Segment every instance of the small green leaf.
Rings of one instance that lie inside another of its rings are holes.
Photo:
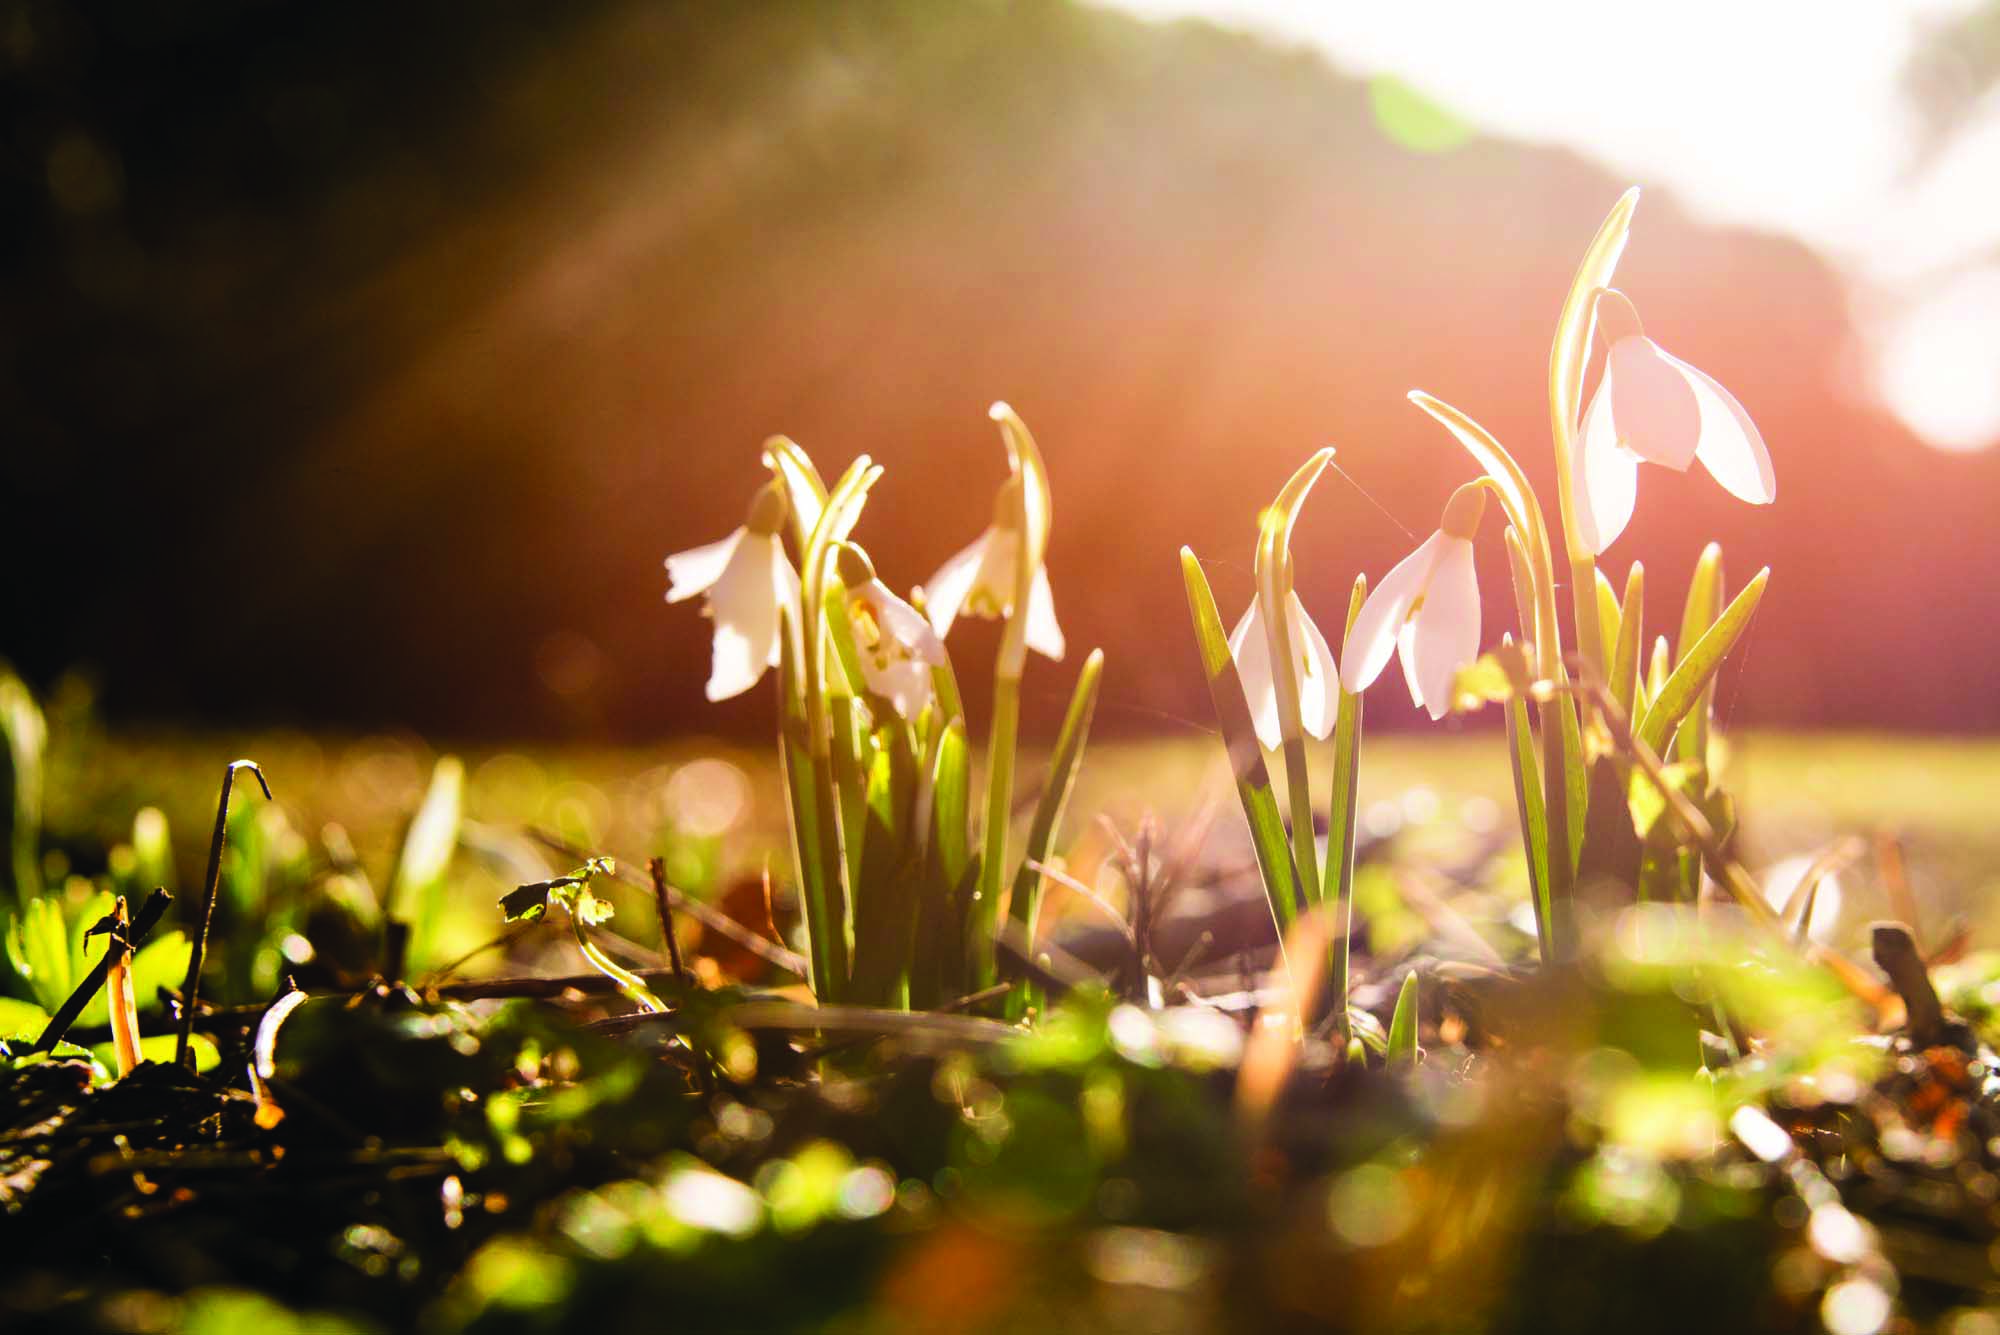
[[[1462,714],[1476,712],[1490,703],[1503,703],[1515,697],[1516,691],[1513,677],[1497,651],[1491,651],[1461,667],[1455,675],[1452,690],[1452,712]]]
[[[177,1040],[175,1034],[161,1034],[140,1037],[141,1061],[167,1065],[175,1061]],[[219,1052],[213,1041],[205,1035],[197,1033],[191,1036],[191,1048],[197,1072],[207,1071],[217,1066],[220,1060]],[[117,1058],[115,1046],[112,1042],[94,1045],[90,1051],[94,1060],[111,1072],[117,1071]]]
[[[546,916],[550,895],[550,883],[545,881],[521,885],[498,900],[505,922],[523,921],[532,923],[541,921]]]
[[[74,986],[68,933],[57,894],[39,895],[28,903],[23,914],[10,922],[7,938],[7,951],[17,973],[27,980],[38,1001],[52,1012],[62,1004]]]
[[[192,943],[180,930],[174,930],[148,942],[134,953],[131,970],[136,1005],[143,1012],[159,1006],[160,988],[176,989],[183,985],[192,952]]]
[[[1413,969],[1405,975],[1389,1027],[1386,1049],[1387,1061],[1392,1065],[1415,1065],[1419,1059],[1418,1031],[1419,1013],[1419,986],[1417,972]]]
[[[51,1018],[48,1011],[30,1002],[10,997],[0,997],[0,1039],[26,1039],[31,1041],[39,1037]]]
[[[1705,700],[1705,692],[1726,657],[1751,622],[1768,580],[1768,567],[1757,574],[1683,657],[1653,700],[1639,728],[1637,736],[1657,753],[1661,752],[1674,730],[1693,709]]]

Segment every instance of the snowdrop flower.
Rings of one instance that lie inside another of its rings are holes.
[[[972,543],[947,560],[922,587],[931,626],[938,637],[945,637],[961,612],[990,619],[1011,615],[1020,541],[1021,481],[1017,473],[1003,485],[996,503],[993,523]],[[1038,566],[1033,577],[1025,627],[1026,645],[1054,661],[1062,659],[1066,640],[1056,620],[1046,566]]]
[[[1294,590],[1285,594],[1286,637],[1298,684],[1301,727],[1315,739],[1328,737],[1337,716],[1340,680],[1333,653]],[[1271,659],[1271,638],[1264,625],[1260,599],[1253,598],[1250,606],[1231,633],[1228,642],[1260,742],[1268,750],[1276,750],[1282,742],[1277,695]]]
[[[712,669],[705,694],[712,703],[738,695],[754,686],[768,668],[779,664],[782,608],[799,616],[800,582],[784,552],[779,534],[788,516],[783,490],[773,481],[758,491],[745,524],[722,540],[666,557],[670,586],[666,599],[671,604],[706,594],[705,612],[714,622]]]
[[[1471,544],[1485,506],[1483,483],[1470,483],[1457,489],[1446,506],[1439,529],[1389,572],[1367,598],[1357,616],[1345,648],[1344,688],[1351,693],[1363,690],[1378,677],[1393,652],[1398,654],[1412,700],[1437,720],[1450,711],[1456,672],[1478,656],[1481,612]]]
[[[1625,528],[1635,506],[1638,463],[1645,461],[1684,471],[1698,459],[1724,489],[1745,502],[1767,505],[1776,497],[1772,461],[1762,437],[1741,404],[1713,378],[1673,356],[1645,336],[1634,308],[1621,292],[1606,288],[1597,291],[1596,318],[1609,349],[1603,375],[1581,423],[1580,447],[1573,451],[1571,484],[1581,538],[1594,554],[1603,552]]]
[[[851,544],[842,544],[839,557],[841,577],[847,588],[847,608],[867,689],[889,701],[901,717],[914,720],[933,696],[932,668],[945,665],[946,655],[942,641],[922,614],[879,581],[866,554]]]

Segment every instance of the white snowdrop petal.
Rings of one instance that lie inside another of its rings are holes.
[[[1060,661],[1064,656],[1066,642],[1055,615],[1052,592],[1045,566],[1036,571],[1029,599],[1025,629],[1026,644],[1030,648],[1052,660]]]
[[[1601,554],[1615,541],[1629,521],[1635,507],[1638,458],[1620,446],[1611,413],[1613,379],[1608,369],[1582,420],[1580,438],[1571,458],[1572,491],[1580,535],[1593,554]]]
[[[1276,749],[1281,743],[1275,687],[1267,639],[1257,603],[1255,599],[1230,636],[1230,648],[1259,740],[1266,749]]]
[[[973,586],[993,535],[993,530],[989,528],[970,544],[947,560],[923,586],[926,608],[932,628],[941,637],[947,634],[960,612]]]
[[[708,688],[711,701],[728,698],[754,686],[775,656],[779,632],[778,591],[774,586],[774,555],[778,546],[776,537],[744,533],[718,579],[708,591],[709,608],[715,627],[714,667]]]
[[[1341,672],[1342,686],[1351,693],[1359,693],[1374,682],[1396,649],[1399,633],[1413,602],[1422,593],[1443,534],[1435,533],[1393,568],[1367,596],[1343,647],[1344,666]]]
[[[1685,365],[1670,357],[1650,339],[1638,334],[1621,338],[1612,346],[1607,361],[1607,374],[1613,379],[1612,414],[1618,438],[1639,458],[1683,472],[1694,460],[1704,419]]]
[[[1307,735],[1323,740],[1332,731],[1338,711],[1340,686],[1335,657],[1295,592],[1287,595],[1288,628],[1299,689],[1301,724]]]
[[[746,536],[746,529],[739,528],[723,539],[665,557],[665,566],[671,584],[665,599],[670,603],[680,602],[708,591],[722,575],[739,541]]]
[[[1700,439],[1695,455],[1721,486],[1737,498],[1752,504],[1769,504],[1775,499],[1775,474],[1768,448],[1748,413],[1730,392],[1706,373],[1669,356],[1684,373],[1695,392],[1701,416]]]
[[[1405,682],[1413,703],[1421,709],[1425,704],[1421,683],[1415,669],[1417,658],[1415,648],[1416,622],[1412,619],[1404,621],[1397,633],[1397,656]]]
[[[789,611],[796,624],[800,614],[801,598],[799,577],[786,556],[781,542],[774,539],[771,543],[771,576],[775,608]],[[766,657],[766,666],[775,667],[780,664],[783,630],[782,620],[774,618],[773,633]]]
[[[1423,603],[1411,624],[1415,630],[1407,650],[1417,660],[1408,666],[1421,687],[1422,703],[1435,721],[1450,711],[1456,672],[1477,657],[1480,637],[1481,610],[1471,542],[1461,539],[1448,539],[1441,548]]]
[[[706,698],[711,702],[718,702],[743,693],[755,685],[766,669],[750,639],[736,627],[718,622],[714,629],[712,652],[712,670],[705,687]]]
[[[900,645],[919,660],[931,666],[942,665],[946,659],[942,641],[922,615],[910,604],[895,594],[879,581],[875,581],[865,592],[865,599],[875,616],[882,633]]]

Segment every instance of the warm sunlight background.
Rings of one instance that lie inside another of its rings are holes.
[[[1670,187],[1690,211],[1707,221],[1775,229],[1797,236],[1834,261],[1851,283],[1869,380],[1903,421],[1940,449],[1979,449],[2000,442],[2000,308],[1993,273],[1974,269],[2000,246],[2000,214],[1993,195],[2000,116],[1978,86],[1980,48],[1939,40],[1951,24],[1979,11],[1977,0],[1911,0],[1835,7],[1809,0],[1689,0],[1669,6],[1554,0],[1541,4],[1314,5],[1275,0],[1107,0],[1116,7],[1156,19],[1197,16],[1314,50],[1353,75],[1403,82],[1487,131],[1577,150],[1627,178]],[[1969,113],[1972,122],[1952,144],[1939,142],[1939,120]]]
[[[1072,647],[1105,647],[1104,728],[1188,733],[1208,717],[1174,557],[1186,542],[1207,560],[1226,616],[1248,598],[1251,518],[1300,459],[1330,442],[1345,473],[1316,492],[1299,531],[1301,593],[1327,623],[1358,569],[1378,577],[1426,531],[1468,463],[1402,396],[1420,386],[1461,405],[1510,442],[1553,505],[1544,382],[1555,311],[1591,230],[1628,184],[1648,189],[1621,277],[1663,345],[1723,380],[1756,416],[1777,461],[1779,504],[1751,510],[1699,478],[1652,473],[1609,566],[1645,559],[1654,606],[1672,607],[1705,540],[1725,542],[1733,585],[1770,563],[1772,591],[1719,699],[1733,725],[2000,728],[1985,666],[2000,656],[1986,572],[2000,562],[2000,256],[1997,8],[1924,5],[1422,6],[1070,3],[827,5],[496,1],[477,26],[379,9],[113,17],[86,6],[39,10],[5,48],[26,92],[0,181],[17,227],[0,256],[0,490],[15,507],[0,536],[0,651],[42,683],[74,665],[93,672],[112,717],[405,725],[433,733],[638,739],[699,729],[765,736],[769,698],[705,706],[706,631],[691,609],[664,607],[663,555],[727,533],[759,479],[758,443],[782,430],[834,471],[865,450],[889,468],[861,532],[891,584],[915,585],[985,524],[1004,462],[984,409],[1001,396],[1018,406],[1049,455],[1058,512],[1049,565]],[[1497,542],[1486,544],[1487,622],[1512,622]],[[1029,674],[1029,730],[1048,727],[1062,692]],[[1414,722],[1391,683],[1370,706],[1375,727]],[[991,647],[968,628],[965,663]]]

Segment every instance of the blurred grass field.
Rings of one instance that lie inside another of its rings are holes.
[[[291,731],[105,732],[82,717],[68,727],[53,701],[47,831],[75,871],[93,872],[92,858],[128,836],[135,811],[154,804],[168,815],[182,884],[198,881],[223,764],[241,756],[261,762],[277,796],[273,825],[317,848],[329,823],[343,828],[365,866],[386,869],[438,756],[454,753],[466,763],[465,815],[479,842],[533,852],[515,833],[538,827],[579,847],[628,859],[664,854],[678,884],[708,896],[768,865],[780,881],[788,876],[781,789],[765,748],[685,738],[651,747],[436,745],[405,735],[330,735]],[[1893,834],[1903,843],[1913,893],[1932,923],[1963,916],[1982,942],[1993,940],[1989,888],[2000,886],[2000,823],[1993,818],[1993,792],[2000,783],[2000,741],[1857,734],[1747,733],[1732,737],[1726,777],[1740,810],[1739,854],[1754,872],[1779,882],[1839,836]],[[1445,736],[1389,736],[1367,740],[1360,784],[1364,832],[1401,834],[1398,853],[1439,865],[1515,840],[1510,777],[1498,735],[1473,731]],[[1216,740],[1192,737],[1168,740],[1119,740],[1092,746],[1070,805],[1065,836],[1071,867],[1088,880],[1109,842],[1099,818],[1129,833],[1149,814],[1170,834],[1211,811],[1210,847],[1223,857],[1240,837],[1240,816]],[[473,943],[492,932],[491,899],[519,869],[491,856],[460,859],[452,936]],[[1869,859],[1841,877],[1834,935],[1852,942],[1865,922],[1892,911]],[[1032,753],[1023,770],[1029,804],[1041,767]]]

